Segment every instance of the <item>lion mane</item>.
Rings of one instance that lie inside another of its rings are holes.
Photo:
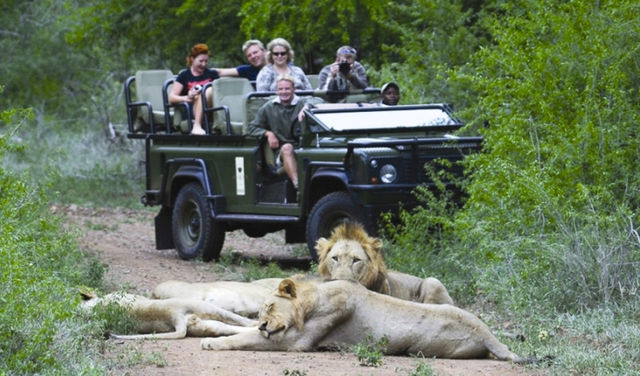
[[[317,239],[316,250],[319,256],[318,273],[326,280],[335,280],[339,279],[356,280],[369,290],[403,299],[424,303],[447,304],[453,304],[453,301],[444,285],[437,279],[432,277],[422,278],[392,270],[388,270],[384,261],[382,251],[382,240],[369,236],[360,223],[346,222],[334,228],[329,239],[323,238]]]
[[[346,222],[333,229],[329,239],[323,238],[318,239],[316,246],[316,250],[319,256],[318,273],[325,278],[329,279],[333,277],[331,271],[328,261],[328,254],[339,241],[354,241],[360,244],[368,259],[367,266],[357,278],[360,283],[368,289],[385,294],[390,294],[389,284],[387,280],[387,268],[382,256],[382,241],[377,238],[370,237],[360,224],[353,222]]]

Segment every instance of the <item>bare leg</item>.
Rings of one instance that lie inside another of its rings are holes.
[[[298,179],[297,166],[295,158],[295,155],[292,144],[287,143],[281,146],[281,156],[283,163],[285,171],[289,178],[292,182],[295,188],[298,189]]]
[[[198,135],[203,135],[206,133],[202,125],[204,116],[203,107],[201,96],[196,96],[193,103],[194,117],[194,122],[191,134]],[[212,95],[212,90],[209,86],[205,94],[207,103],[211,103]]]

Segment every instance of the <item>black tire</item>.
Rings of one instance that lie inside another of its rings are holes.
[[[219,257],[224,242],[225,232],[221,225],[215,222],[211,216],[211,203],[206,199],[202,187],[197,183],[189,183],[180,189],[173,208],[172,217],[172,233],[175,246],[180,258],[186,260],[193,259],[201,255],[204,261],[210,261]]]
[[[362,209],[354,203],[347,192],[340,191],[331,193],[318,200],[312,209],[308,218],[306,228],[306,235],[307,245],[311,256],[314,261],[318,261],[318,256],[315,248],[317,240],[321,237],[328,238],[334,228],[345,221],[352,221],[364,224],[364,215]]]

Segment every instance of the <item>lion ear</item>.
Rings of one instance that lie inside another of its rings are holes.
[[[382,255],[382,251],[383,243],[381,239],[377,238],[373,238],[372,247],[376,252]]]
[[[294,281],[288,278],[287,278],[283,280],[282,280],[278,287],[278,294],[279,296],[287,298],[292,299],[296,298],[296,286]]]
[[[327,245],[328,241],[326,238],[322,237],[321,237],[317,240],[316,244],[315,249],[318,253],[319,256],[322,257],[323,251],[327,249],[328,248]]]

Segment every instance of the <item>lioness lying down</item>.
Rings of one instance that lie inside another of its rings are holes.
[[[135,331],[144,334],[130,335],[123,335],[111,334],[111,338],[122,339],[146,339],[150,338],[165,339],[180,339],[186,336],[208,337],[235,334],[245,331],[251,331],[257,325],[257,321],[252,320],[221,308],[211,303],[190,299],[174,299],[154,300],[142,296],[124,293],[111,293],[101,298],[89,293],[82,293],[85,300],[80,307],[84,309],[91,309],[98,305],[104,305],[112,303],[118,304],[126,309],[128,314],[139,321],[139,326]]]
[[[318,271],[320,275],[326,279],[335,280],[356,280],[370,290],[393,296],[402,299],[424,303],[445,304],[454,304],[445,286],[437,279],[431,277],[424,279],[407,274],[387,269],[382,254],[382,240],[368,235],[361,225],[354,223],[344,223],[334,229],[329,239],[323,238],[318,239],[316,249],[319,256]]]
[[[519,362],[528,361],[512,352],[491,333],[488,327],[472,314],[454,306],[416,303],[372,292],[352,281],[337,280],[325,282],[307,281],[294,277],[282,281],[275,293],[266,300],[259,316],[259,326],[248,331],[227,337],[201,339],[201,348],[211,350],[311,351],[320,347],[359,344],[370,334],[377,338],[387,336],[389,341],[385,354],[413,354],[428,357],[453,358],[485,358],[490,354],[498,359]]]
[[[323,278],[331,280],[356,280],[370,290],[407,300],[426,303],[443,304],[454,304],[443,284],[435,278],[422,279],[411,275],[387,269],[382,256],[382,242],[378,239],[369,236],[360,225],[350,223],[338,226],[332,233],[330,239],[320,238],[316,246],[319,256],[318,272]],[[215,304],[219,307],[249,317],[256,317],[262,304],[283,279],[277,278],[269,278],[249,282],[219,281],[204,283],[190,283],[172,280],[161,283],[153,290],[152,297],[157,299],[176,298],[191,298],[207,301]]]
[[[185,298],[200,300],[212,303],[218,307],[248,317],[256,317],[266,297],[270,295],[277,287],[282,280],[281,278],[267,278],[248,282],[226,281],[219,281],[204,283],[190,283],[179,281],[171,280],[163,282],[156,286],[152,293],[152,298],[156,299],[179,298]]]

